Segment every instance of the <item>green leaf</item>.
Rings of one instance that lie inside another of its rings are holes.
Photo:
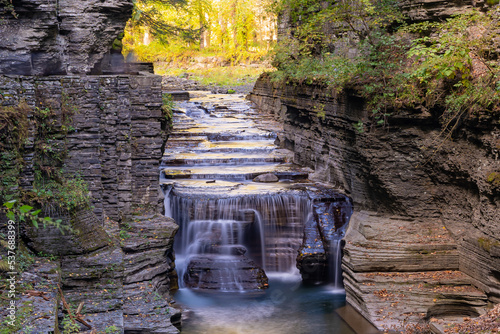
[[[464,68],[464,64],[460,62],[455,62],[454,65],[456,67],[460,70],[462,70]]]
[[[33,218],[32,223],[35,227],[36,228],[38,228],[38,223],[36,219],[34,219]]]
[[[14,205],[17,201],[18,200],[12,200],[10,201],[9,201],[5,203],[4,204],[5,207],[7,207],[7,209],[12,209]]]
[[[7,218],[10,220],[15,220],[15,216],[14,212],[10,211],[9,210],[6,214]]]
[[[42,210],[37,210],[31,213],[33,216],[37,216],[41,211]]]
[[[27,213],[33,209],[34,208],[28,205],[24,205],[19,208],[19,209],[21,213]]]

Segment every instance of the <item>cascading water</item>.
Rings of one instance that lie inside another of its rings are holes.
[[[237,236],[237,245],[244,247],[250,258],[267,272],[287,272],[296,271],[295,265],[298,245],[302,242],[303,224],[311,209],[310,201],[303,195],[293,194],[253,195],[241,197],[210,199],[193,197],[184,197],[176,195],[174,190],[171,201],[173,217],[180,226],[176,252],[183,255],[195,255],[192,251],[192,245],[200,231],[205,231],[206,226],[212,226],[212,222],[231,222],[231,227]],[[226,246],[234,245],[234,238],[229,239],[219,238],[219,241],[213,238],[218,236],[213,234],[210,242]],[[226,233],[222,233],[223,238]]]
[[[236,333],[303,333],[307,332],[330,333],[324,329],[332,326],[336,328],[332,333],[350,333],[336,316],[326,323],[321,315],[322,306],[317,309],[319,313],[314,325],[307,323],[315,316],[317,299],[326,298],[322,305],[340,305],[345,301],[340,297],[326,296],[319,290],[302,291],[299,272],[296,265],[299,247],[306,247],[304,232],[306,222],[317,216],[310,183],[304,183],[309,171],[288,162],[293,158],[290,151],[277,149],[273,142],[277,136],[269,130],[273,122],[258,114],[241,97],[212,95],[180,104],[174,115],[174,130],[169,139],[163,160],[161,181],[165,186],[165,214],[175,219],[180,228],[175,240],[176,264],[181,289],[176,296],[177,300],[195,307],[203,329],[182,329],[188,333],[208,333],[207,324],[213,322],[214,318],[228,318],[230,323],[213,323],[214,332],[224,333],[226,329]],[[235,306],[222,297],[195,295],[189,291],[211,291],[241,292],[262,291],[269,286],[270,293],[257,294],[265,299],[257,304],[248,304],[248,300],[231,297],[230,301],[239,300]],[[342,232],[339,228],[338,238],[330,238],[330,248],[323,250],[330,260],[330,278],[336,286],[341,286],[340,265]],[[252,182],[254,178],[263,174],[271,174],[272,183]],[[304,318],[303,311],[292,306],[310,302],[314,300],[314,306],[308,305],[308,316]],[[271,323],[264,321],[260,311],[264,310],[275,319]],[[219,316],[213,315],[220,309],[225,311]],[[238,322],[244,323],[243,327],[235,327]],[[204,318],[204,312],[208,312],[210,319]],[[338,229],[336,224],[331,230]]]
[[[170,193],[172,189],[172,185],[168,185],[165,191],[164,196],[164,214],[166,217],[173,218],[172,215],[171,207],[170,202]]]

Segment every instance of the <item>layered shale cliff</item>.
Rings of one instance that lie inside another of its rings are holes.
[[[15,267],[20,271],[16,318],[8,329],[13,332],[30,329],[35,332],[56,332],[69,330],[65,326],[78,326],[81,331],[178,333],[173,324],[180,321],[180,313],[170,306],[170,290],[177,288],[173,248],[173,239],[178,228],[174,221],[161,215],[158,169],[168,130],[168,123],[162,110],[161,77],[139,71],[146,66],[126,66],[121,55],[115,60],[110,45],[118,38],[131,14],[132,1],[28,1],[14,1],[11,9],[3,1],[0,16],[0,112],[5,123],[0,128],[2,165],[0,169],[2,180],[0,196],[2,203],[12,198],[41,210],[40,215],[51,217],[53,222],[60,220],[63,231],[52,224],[34,226],[16,216],[14,223],[20,226],[16,254],[36,263],[28,268]],[[77,307],[81,302],[84,307],[78,323],[68,317],[65,302]],[[24,292],[27,286],[40,292],[45,298],[35,298]],[[6,233],[7,219],[2,211],[0,230]],[[75,201],[71,196],[82,194],[87,199]],[[2,307],[2,318],[7,315],[7,307]],[[2,261],[6,250],[2,244]],[[109,75],[87,75],[93,73]]]
[[[284,132],[279,135],[280,143],[295,152],[294,162],[314,168],[316,180],[329,182],[344,190],[353,200],[354,212],[345,239],[343,266],[347,301],[379,328],[402,328],[404,324],[445,315],[476,316],[482,312],[487,300],[498,303],[500,299],[498,273],[500,268],[499,185],[496,176],[499,172],[500,128],[497,118],[470,116],[452,141],[442,139],[438,116],[427,112],[412,111],[389,117],[387,126],[381,127],[367,125],[367,131],[360,132],[353,127],[358,121],[367,119],[370,112],[362,99],[353,92],[336,93],[321,87],[308,85],[283,85],[274,83],[264,74],[258,81],[250,98],[263,111],[271,113],[284,124]]]
[[[3,1],[0,7],[0,73],[9,74],[36,75],[73,74],[90,73],[94,68],[98,68],[105,54],[109,52],[111,44],[123,31],[125,24],[131,15],[133,5],[131,0],[82,1],[32,0],[11,1],[12,8],[7,7],[8,1]]]
[[[284,132],[278,135],[280,145],[295,151],[294,162],[314,169],[313,180],[331,183],[352,198],[354,210],[345,238],[343,253],[343,273],[347,301],[367,319],[380,329],[404,331],[429,322],[436,331],[442,325],[441,318],[475,317],[485,312],[489,303],[500,303],[499,277],[500,261],[500,196],[499,179],[500,125],[498,112],[469,106],[468,110],[480,110],[465,114],[451,131],[443,123],[450,111],[439,100],[434,106],[414,100],[408,105],[395,103],[382,115],[374,101],[383,101],[398,93],[398,86],[387,86],[387,81],[395,77],[397,68],[408,80],[415,72],[405,72],[397,64],[416,65],[428,58],[416,58],[409,53],[397,54],[394,25],[382,30],[353,9],[357,3],[350,4],[353,16],[336,16],[324,8],[337,9],[336,5],[318,2],[318,11],[337,19],[320,21],[322,44],[300,36],[312,28],[304,24],[314,13],[296,3],[281,12],[279,27],[280,53],[275,57],[276,73],[262,75],[249,97],[264,112],[272,114],[284,125]],[[447,1],[411,2],[396,2],[399,8],[394,12],[408,23],[428,21],[444,21],[452,15],[463,13],[474,6],[479,19],[488,6],[484,3]],[[470,80],[476,80],[479,75],[477,57],[465,66],[473,73]],[[367,61],[366,72],[361,71],[352,76],[351,71],[358,71],[356,65],[345,68],[345,63]],[[469,41],[482,38],[467,31],[451,38]],[[368,93],[364,85],[389,88],[378,96]],[[367,52],[358,40],[374,38],[368,42],[381,54]],[[311,52],[302,56],[293,46],[298,43]],[[440,82],[438,88],[444,97],[450,82]],[[364,26],[336,24],[343,21],[368,23]],[[396,35],[404,40],[403,45],[412,45],[411,36]],[[418,35],[429,41],[442,32]],[[487,53],[482,63],[498,61]],[[340,82],[347,77],[351,80],[344,87]],[[422,33],[422,27],[433,23],[428,22],[414,30]],[[442,39],[436,44],[442,46],[447,42]],[[444,55],[446,47],[435,55]],[[388,18],[379,12],[381,20]],[[316,56],[317,64],[309,60]]]
[[[177,332],[170,319],[177,322],[178,312],[168,305],[169,291],[177,286],[172,243],[178,227],[172,220],[156,213],[161,211],[157,170],[166,138],[166,121],[161,110],[161,78],[153,75],[110,75],[106,76],[58,76],[44,77],[22,76],[0,76],[3,108],[25,105],[28,124],[27,136],[20,149],[21,168],[15,182],[7,183],[7,175],[14,175],[20,164],[4,164],[1,171],[3,180],[2,193],[22,189],[30,194],[37,177],[42,170],[40,157],[50,153],[65,160],[52,172],[57,174],[58,167],[66,177],[81,179],[87,186],[91,207],[86,206],[69,209],[54,202],[40,207],[44,216],[61,219],[61,224],[72,229],[64,234],[56,227],[37,228],[24,224],[20,225],[23,242],[35,253],[59,258],[60,282],[65,298],[73,303],[87,305],[84,318],[93,328],[103,330],[113,326],[126,332],[152,330],[158,333]],[[51,310],[52,322],[44,323],[19,315],[22,321],[32,324],[34,329],[42,331],[54,330],[58,324]],[[16,149],[8,146],[1,149],[3,158]],[[40,125],[40,111],[47,117]],[[37,269],[31,274],[42,279]],[[52,310],[58,302],[54,297]],[[47,127],[52,129],[47,133],[42,130]],[[57,280],[47,284],[56,284]]]

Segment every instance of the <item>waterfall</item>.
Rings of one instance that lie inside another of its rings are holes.
[[[337,215],[332,216],[337,219],[334,225],[336,230],[330,235],[329,239],[329,280],[333,285],[335,290],[340,289],[344,289],[342,271],[342,248],[343,246],[342,241],[345,235],[346,229],[352,213],[352,205],[351,201],[347,199],[346,201],[339,203],[335,206]]]
[[[172,214],[170,200],[170,193],[173,187],[172,185],[168,185],[166,191],[165,189],[164,198],[164,206],[165,216],[171,218],[172,218]]]
[[[329,279],[333,284],[335,289],[343,289],[343,283],[341,266],[342,260],[341,238],[337,239],[330,240],[329,259]]]
[[[203,98],[184,102],[174,111],[173,128],[162,159],[161,181],[165,184],[165,215],[173,218],[180,227],[175,240],[176,263],[180,287],[233,291],[266,289],[268,280],[267,273],[283,277],[285,273],[298,276],[297,262],[299,248],[304,246],[304,232],[308,217],[315,217],[315,224],[320,224],[318,213],[313,214],[313,203],[331,203],[333,199],[342,197],[332,190],[314,186],[307,180],[310,170],[290,163],[293,159],[293,152],[275,146],[276,134],[260,126],[263,118],[242,97],[208,95]],[[326,277],[325,266],[325,255],[336,254],[334,258],[340,257],[340,246],[334,249],[327,249],[332,236],[326,230],[311,239],[327,243],[320,248],[323,255],[322,275]],[[328,231],[336,231],[338,226],[328,226]]]
[[[220,198],[208,199],[175,195],[175,189],[172,198],[173,217],[180,226],[176,247],[176,253],[182,257],[205,254],[232,255],[236,252],[244,252],[262,268],[267,272],[297,272],[296,265],[297,250],[302,241],[303,225],[306,217],[310,215],[311,207],[310,201],[305,195],[293,194],[255,195],[231,198]]]

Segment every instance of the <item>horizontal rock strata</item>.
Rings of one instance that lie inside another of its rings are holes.
[[[471,286],[472,278],[459,271],[459,256],[456,243],[450,236],[447,230],[438,220],[432,221],[405,220],[400,217],[383,216],[368,212],[356,212],[351,219],[347,234],[343,260],[344,282],[348,302],[379,328],[403,330],[406,324],[416,323],[434,317],[463,316],[478,316],[484,312],[487,302],[487,296],[481,291]]]
[[[109,51],[112,43],[123,31],[126,23],[131,16],[133,4],[131,0],[109,0],[105,1],[93,0],[89,1],[24,0],[13,2],[16,18],[8,11],[3,10],[3,3],[0,12],[0,73],[7,74],[32,75],[77,74],[90,73]]]
[[[492,180],[498,171],[498,149],[500,145],[500,129],[497,121],[487,114],[469,117],[451,141],[445,141],[439,137],[441,127],[438,116],[422,111],[401,111],[388,118],[388,126],[384,127],[369,123],[364,101],[353,92],[337,93],[318,86],[306,85],[281,85],[271,82],[268,76],[262,75],[250,97],[262,110],[271,114],[284,125],[284,131],[278,135],[281,145],[295,151],[294,162],[313,168],[312,179],[329,183],[343,190],[352,198],[355,211],[347,236],[343,263],[347,300],[380,329],[385,325],[401,327],[408,311],[397,307],[379,316],[375,311],[380,300],[372,293],[386,290],[389,296],[404,294],[408,305],[421,304],[420,310],[410,320],[426,319],[433,314],[441,314],[442,302],[460,306],[452,309],[456,315],[462,310],[464,316],[477,315],[485,302],[485,295],[466,285],[471,284],[485,293],[489,301],[498,302],[498,245],[500,241],[500,225],[498,225],[499,189]],[[465,300],[448,302],[436,297],[431,298],[414,295],[421,284],[418,273],[453,271],[461,270],[460,283],[452,283],[468,291]],[[410,294],[400,291],[398,286],[385,285],[384,280],[370,281],[369,274],[379,277],[393,273],[412,273],[418,276],[406,276],[406,285],[414,291]],[[357,131],[353,124],[363,121],[364,132]],[[312,228],[310,238],[320,233]],[[314,248],[319,255],[323,251]]]
[[[70,130],[65,137],[60,125],[60,134],[54,134],[55,139],[50,144],[67,147],[68,155],[65,162],[68,170],[74,173],[79,173],[88,185],[97,218],[102,219],[106,216],[117,220],[128,213],[133,205],[150,204],[160,208],[158,201],[158,168],[166,135],[166,124],[161,112],[161,78],[153,75],[124,75],[120,76],[56,76],[46,77],[0,76],[0,88],[3,98],[2,105],[17,105],[23,100],[27,102],[34,112],[36,108],[48,108],[59,122],[61,117],[71,117]],[[24,150],[25,168],[20,178],[20,186],[29,189],[34,181],[33,161],[33,140],[38,134],[32,129]]]
[[[85,303],[84,319],[98,330],[104,330],[113,325],[127,333],[145,332],[158,333],[178,333],[178,329],[172,324],[179,322],[180,312],[171,305],[170,290],[177,286],[172,243],[178,227],[171,219],[159,215],[149,214],[124,222],[120,228],[116,222],[108,221],[106,225],[109,234],[107,246],[90,253],[62,257],[61,262],[61,280],[65,298],[75,304]],[[84,326],[81,330],[88,330]]]

